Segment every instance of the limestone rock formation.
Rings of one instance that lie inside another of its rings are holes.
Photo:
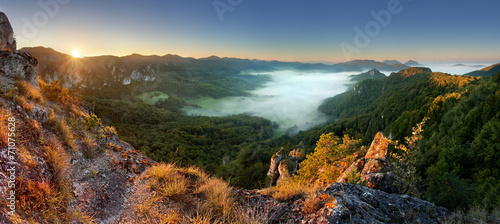
[[[358,160],[351,165],[337,180],[337,182],[342,183],[348,182],[348,174],[352,172],[360,173],[361,180],[366,181],[368,187],[377,189],[392,193],[397,193],[398,189],[396,185],[396,175],[391,172],[392,166],[388,157],[388,150],[389,140],[384,137],[383,133],[379,132],[376,135],[369,149],[364,158]]]
[[[315,212],[307,213],[303,213],[304,202],[304,198],[295,198],[288,201],[281,201],[261,195],[257,191],[241,190],[236,190],[235,194],[238,202],[242,204],[256,216],[260,218],[261,223],[302,223],[315,224],[338,223],[438,223],[443,221],[449,214],[448,209],[434,205],[425,201],[404,195],[390,194],[386,192],[357,185],[342,183],[335,183],[330,185],[323,191],[317,194],[314,198],[320,201],[319,207]]]
[[[271,185],[272,184],[275,184],[279,178],[280,175],[279,168],[281,161],[285,159],[286,157],[284,153],[283,148],[281,148],[276,154],[272,156],[271,161],[270,167],[267,173],[267,175],[271,177],[272,181]]]
[[[302,149],[296,149],[291,151],[287,157],[285,154],[283,147],[276,154],[272,156],[271,161],[270,167],[267,175],[271,177],[272,180],[271,185],[277,184],[283,180],[291,179],[291,176],[297,172],[298,168],[299,159],[300,159],[303,153]],[[289,168],[287,164],[290,164]]]
[[[6,50],[15,51],[16,49],[16,41],[14,38],[14,33],[10,23],[5,13],[1,12],[0,13],[0,49],[2,50]]]
[[[5,89],[9,87],[16,81],[20,80],[24,80],[36,87],[38,87],[38,73],[37,69],[38,61],[29,54],[24,52],[17,51],[13,52],[5,51],[0,51],[0,83],[1,87]]]

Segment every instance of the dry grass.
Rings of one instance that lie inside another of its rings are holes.
[[[150,188],[157,191],[162,197],[166,197],[178,199],[181,199],[188,190],[189,181],[179,172],[179,168],[172,164],[166,164],[162,163],[157,166],[151,167],[147,172],[147,178],[149,178],[148,184]]]
[[[24,164],[25,164],[28,169],[35,168],[36,168],[37,164],[37,163],[35,160],[35,158],[26,147],[23,146],[25,145],[21,145],[18,147],[20,154],[19,152],[19,157]]]
[[[49,114],[49,122],[55,125],[56,130],[59,132],[61,140],[70,148],[74,150],[76,149],[75,140],[73,133],[70,127],[66,122],[64,118],[60,118],[56,117],[54,113]]]
[[[86,132],[83,137],[82,141],[81,141],[83,149],[82,150],[86,158],[91,159],[89,158],[93,158],[98,148],[98,146],[95,139],[92,135],[92,134]]]
[[[9,135],[8,126],[8,118],[12,116],[10,112],[6,107],[5,109],[2,105],[2,107],[0,107],[0,145],[4,146],[8,144],[8,137],[9,139],[8,133]]]
[[[61,143],[54,135],[48,138],[47,145],[42,148],[45,154],[46,160],[53,175],[53,182],[57,184],[61,189],[64,188],[68,181],[70,164],[69,163],[69,157],[63,147]]]
[[[204,185],[200,186],[199,191],[205,195],[206,199],[206,204],[211,208],[219,215],[224,219],[231,218],[235,208],[235,203],[232,197],[231,192],[232,188],[224,181],[220,179],[214,178],[209,178]]]
[[[276,211],[272,211],[269,207],[262,208],[254,206],[244,206],[246,207],[239,206],[236,211],[237,216],[236,217],[236,223],[247,224],[265,224],[269,223],[274,219],[277,214]]]
[[[19,94],[26,97],[29,101],[30,100],[34,101],[38,103],[42,103],[44,102],[43,97],[40,91],[30,84],[25,81],[19,82],[19,81],[14,84],[15,88],[16,87]]]
[[[306,214],[310,214],[315,212],[319,210],[321,207],[321,203],[322,201],[320,197],[316,197],[315,195],[308,195],[303,202],[302,212]]]
[[[159,198],[151,198],[151,200],[145,201],[135,206],[135,213],[142,219],[137,221],[142,221],[142,223],[163,223],[167,224],[180,223],[182,219],[180,214],[174,210],[164,211],[159,209],[157,205]]]
[[[157,194],[157,198],[153,197],[149,202],[144,202],[136,206],[138,213],[141,217],[149,217],[156,220],[157,216],[155,212],[158,208],[157,203],[166,203],[171,205],[180,206],[183,216],[183,223],[240,223],[239,210],[231,193],[232,189],[227,183],[220,179],[210,177],[199,168],[193,166],[185,168],[180,168],[172,164],[167,164],[161,163],[150,168],[146,171],[144,176],[147,186]]]
[[[278,200],[284,201],[289,200],[296,197],[303,197],[307,195],[312,195],[322,190],[323,187],[320,185],[313,185],[302,182],[297,180],[292,179],[291,181],[286,182],[282,182],[270,189],[262,189],[261,193],[264,195],[271,196]]]
[[[51,180],[31,180],[23,175],[19,176],[17,180],[19,184],[18,198],[19,202],[19,210],[25,212],[27,216],[38,217],[42,220],[49,220],[54,223],[67,223],[71,221],[76,221],[76,223],[94,223],[93,218],[80,210],[68,211],[69,202],[73,198],[70,185],[69,176],[69,168],[70,170],[69,157],[57,136],[49,136],[42,148],[43,155],[48,166],[51,176]],[[23,146],[19,148],[22,161],[32,161],[31,165],[27,164],[28,167],[37,165],[32,160],[32,156],[27,149]]]

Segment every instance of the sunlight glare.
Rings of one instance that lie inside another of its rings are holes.
[[[78,50],[74,50],[72,53],[72,56],[76,58],[81,58],[80,52]]]

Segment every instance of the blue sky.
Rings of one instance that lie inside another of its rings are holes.
[[[144,0],[99,1],[95,0],[8,0],[0,4],[0,9],[6,13],[12,23],[20,46],[46,46],[68,54],[77,48],[83,56],[106,55],[128,55],[134,53],[163,55],[168,53],[197,58],[213,55],[257,59],[293,61],[344,61],[352,59],[373,59],[377,60],[394,59],[405,61],[411,59],[423,61],[500,61],[500,2],[496,0],[473,1],[431,0],[284,0],[166,0],[162,1]],[[383,14],[388,11],[392,18],[381,17],[387,24],[383,25],[372,15],[371,11]],[[362,44],[356,45],[356,26],[368,37],[369,42],[362,38]],[[217,12],[213,2],[218,3],[224,13]],[[391,13],[390,8],[399,13]]]

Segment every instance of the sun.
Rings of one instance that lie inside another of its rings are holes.
[[[72,56],[76,58],[81,58],[81,55],[79,51],[78,50],[74,50],[72,53]]]

